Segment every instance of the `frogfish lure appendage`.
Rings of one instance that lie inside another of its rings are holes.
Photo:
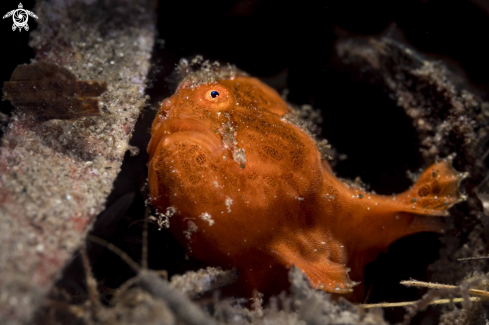
[[[199,260],[226,268],[236,267],[240,273],[237,285],[249,295],[255,289],[266,294],[277,293],[288,287],[287,272],[294,264],[305,273],[313,287],[336,293],[350,293],[356,283],[363,281],[363,269],[393,242],[402,237],[423,231],[442,232],[443,225],[437,216],[447,216],[449,207],[465,198],[459,192],[459,183],[466,176],[453,170],[450,159],[440,160],[424,171],[415,184],[406,192],[391,196],[377,195],[345,183],[334,176],[327,162],[323,161],[314,140],[298,126],[282,117],[291,112],[289,106],[275,91],[258,80],[239,73],[217,73],[208,80],[191,75],[182,81],[175,94],[163,101],[152,127],[152,137],[148,147],[149,157],[149,187],[152,204],[161,211],[173,206],[170,230],[193,257]]]

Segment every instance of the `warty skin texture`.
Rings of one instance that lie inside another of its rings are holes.
[[[454,171],[449,160],[440,161],[428,168],[413,187],[406,192],[393,196],[376,195],[335,178],[327,162],[322,159],[315,141],[296,125],[283,118],[290,110],[286,102],[272,89],[256,79],[239,74],[232,77],[195,85],[184,79],[173,96],[163,101],[152,127],[152,138],[148,148],[150,156],[149,171],[149,186],[152,204],[160,211],[165,211],[167,207],[174,207],[177,211],[170,219],[170,229],[191,256],[207,263],[227,268],[236,267],[240,274],[237,286],[244,294],[251,295],[254,289],[266,294],[275,294],[288,287],[287,273],[292,265],[299,267],[307,276],[312,286],[330,292],[346,294],[354,290],[357,297],[362,294],[361,286],[354,289],[355,284],[362,281],[364,265],[372,261],[394,241],[408,235],[425,231],[442,232],[442,224],[437,216],[445,216],[449,207],[462,199],[457,189],[463,176]]]

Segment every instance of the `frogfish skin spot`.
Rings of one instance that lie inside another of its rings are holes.
[[[363,278],[364,265],[372,261],[394,241],[408,235],[425,231],[442,232],[443,224],[437,216],[448,216],[447,208],[464,199],[457,188],[464,175],[453,170],[449,159],[436,162],[423,172],[416,183],[407,191],[393,196],[377,195],[338,179],[332,172],[328,163],[322,159],[315,141],[303,129],[286,118],[292,109],[272,88],[241,72],[227,73],[217,69],[211,77],[199,78],[195,72],[186,77],[172,96],[164,100],[153,123],[149,147],[149,187],[152,204],[161,212],[170,207],[175,213],[170,219],[170,230],[191,256],[207,263],[227,268],[236,267],[240,274],[237,285],[243,294],[251,295],[254,289],[266,294],[274,294],[288,288],[287,272],[294,265],[303,271],[313,287],[329,292],[342,294],[362,292],[362,286],[355,287]]]

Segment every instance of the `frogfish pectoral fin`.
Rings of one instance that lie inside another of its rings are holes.
[[[311,287],[329,292],[344,294],[352,292],[354,287],[360,283],[351,281],[348,275],[350,269],[346,267],[346,265],[334,262],[330,260],[323,254],[312,253],[310,254],[305,254],[298,249],[296,250],[292,247],[285,244],[276,244],[273,251],[279,256],[287,267],[292,267],[293,265],[301,270],[307,277],[310,283]]]
[[[447,158],[432,165],[423,172],[415,184],[407,191],[396,197],[404,206],[403,211],[415,214],[425,215],[444,216],[448,215],[447,210],[453,205],[467,198],[459,192],[459,186],[461,181],[468,176],[468,173],[459,173],[452,167],[451,160]]]

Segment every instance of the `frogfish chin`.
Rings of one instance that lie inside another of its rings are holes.
[[[403,193],[391,196],[377,195],[338,179],[322,156],[314,139],[290,118],[292,109],[274,90],[256,79],[230,68],[189,74],[181,83],[174,94],[163,101],[153,124],[149,146],[149,189],[153,206],[161,212],[168,211],[170,230],[191,256],[208,264],[227,268],[236,267],[239,272],[237,288],[249,296],[255,290],[269,295],[288,289],[287,272],[294,265],[303,271],[314,288],[343,295],[359,288],[354,286],[363,280],[363,269],[393,242],[401,237],[420,232],[442,232],[443,224],[438,216],[447,216],[449,207],[465,198],[459,192],[459,184],[465,175],[454,170],[449,159],[441,160],[428,167],[410,189]]]

